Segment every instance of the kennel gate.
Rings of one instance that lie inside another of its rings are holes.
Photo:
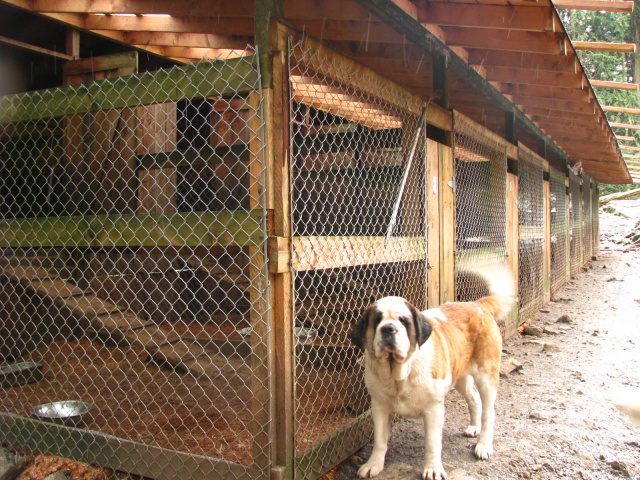
[[[367,76],[328,56],[309,40],[289,42],[289,64],[292,209],[292,229],[295,329],[306,337],[295,342],[295,478],[316,478],[371,436],[372,427],[359,352],[349,343],[350,328],[370,303],[386,295],[402,295],[421,309],[427,308],[427,211],[425,185],[426,151],[426,133],[423,118],[420,126],[420,112],[424,105],[419,99],[388,88],[374,76]],[[413,146],[415,150],[402,194],[399,187]],[[392,225],[393,208],[399,198],[397,221]]]
[[[219,477],[245,479],[269,478],[272,417],[265,203],[262,100],[256,54],[0,98],[0,192],[2,199],[0,230],[0,270],[1,292],[0,360],[4,366],[28,361],[38,364],[42,374],[23,386],[6,380],[0,389],[0,439],[5,443],[160,479]],[[59,400],[81,400],[93,406],[79,429],[31,419],[30,407]]]

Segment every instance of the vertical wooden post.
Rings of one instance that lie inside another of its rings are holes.
[[[519,212],[517,203],[519,194],[519,187],[517,174],[507,173],[507,244],[508,264],[513,276],[516,298],[518,297],[519,261]],[[505,337],[507,338],[516,332],[518,327],[518,304],[517,302],[506,320],[505,333]]]
[[[432,140],[428,139],[427,144],[426,169],[426,177],[425,181],[427,205],[427,274],[428,308],[433,308],[440,305],[440,258],[441,240],[440,223],[441,219],[440,210],[440,191],[442,190],[440,182],[440,174],[439,170],[440,160],[443,155],[442,149],[447,147]]]
[[[454,172],[454,165],[453,150],[443,145],[441,151],[439,170],[440,176],[439,212],[440,222],[440,304],[455,300],[455,195]]]
[[[288,40],[286,28],[272,19],[282,14],[282,0],[270,0],[265,2],[256,0],[255,5],[256,42],[261,58],[265,118],[266,123],[267,193],[267,208],[271,214],[268,235],[278,251],[292,252],[291,240],[292,224],[290,198],[291,193],[290,174],[289,129],[290,121],[288,55]],[[293,275],[290,260],[286,266],[270,265],[270,302],[272,325],[272,348],[274,356],[274,372],[272,424],[274,433],[272,437],[272,459],[271,478],[278,479],[293,479],[295,422],[294,367],[294,325],[293,306],[294,302]]]
[[[80,31],[74,28],[68,28],[66,31],[66,54],[71,56],[76,59],[80,59]]]

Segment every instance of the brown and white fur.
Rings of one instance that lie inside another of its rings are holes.
[[[360,478],[373,478],[383,470],[392,417],[394,413],[407,418],[422,418],[425,428],[425,463],[422,478],[429,480],[447,479],[441,459],[445,396],[452,386],[464,396],[470,411],[470,424],[463,434],[478,438],[474,454],[480,459],[487,459],[493,452],[493,440],[495,417],[494,405],[498,389],[502,339],[496,320],[510,311],[514,301],[512,276],[505,268],[492,272],[475,272],[488,280],[489,295],[474,302],[455,302],[422,312],[401,297],[386,297],[369,306],[355,326],[351,334],[352,342],[365,352],[365,382],[370,393],[374,426],[374,443],[371,458],[357,471]]]

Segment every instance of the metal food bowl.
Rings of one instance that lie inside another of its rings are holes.
[[[38,405],[31,410],[32,415],[42,420],[73,427],[77,426],[83,422],[86,416],[92,408],[91,404],[80,401],[68,400],[66,401],[60,401]]]

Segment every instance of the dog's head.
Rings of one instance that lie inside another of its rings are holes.
[[[399,297],[384,297],[368,307],[354,327],[351,333],[351,342],[362,350],[370,352],[379,359],[386,359],[391,356],[398,361],[402,361],[427,341],[433,329],[424,315],[417,310],[414,306],[404,299]]]

